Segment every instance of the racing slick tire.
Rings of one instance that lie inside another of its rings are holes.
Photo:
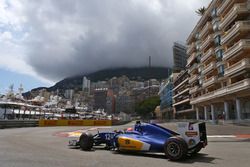
[[[186,143],[183,138],[179,137],[171,137],[167,139],[164,145],[164,150],[166,157],[173,161],[176,161],[184,159],[186,156],[188,151],[188,147]]]
[[[83,133],[80,137],[79,142],[80,148],[85,151],[88,151],[92,149],[94,142],[94,140],[92,134],[88,133]]]

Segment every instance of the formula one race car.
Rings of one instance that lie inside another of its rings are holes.
[[[116,150],[122,152],[126,151],[143,152],[160,152],[165,153],[166,157],[172,160],[180,160],[186,157],[186,155],[190,155],[194,154],[198,152],[207,145],[207,141],[206,128],[205,123],[178,123],[178,133],[160,126],[156,124],[142,123],[137,121],[133,129],[131,128],[125,131],[103,132],[98,133],[93,136],[92,134],[88,133],[84,133],[80,136],[79,140],[73,140],[69,141],[69,146],[74,147],[79,147],[83,150],[91,150],[95,146],[105,144],[106,148],[112,150]]]

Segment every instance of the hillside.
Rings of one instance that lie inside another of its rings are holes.
[[[48,88],[45,88],[49,91],[61,90],[70,89],[81,89],[82,82],[82,78],[85,76],[93,82],[102,81],[110,79],[113,77],[119,77],[123,75],[125,75],[131,80],[138,80],[142,81],[154,78],[160,80],[167,78],[170,73],[171,70],[169,68],[159,67],[151,67],[150,69],[147,67],[142,67],[140,68],[123,68],[111,69],[103,70],[92,73],[85,75],[79,75],[66,78],[58,82],[53,86]],[[44,87],[40,87],[42,88],[36,88],[31,91],[36,91],[42,89],[44,89]],[[29,95],[29,91],[23,95],[25,96]]]

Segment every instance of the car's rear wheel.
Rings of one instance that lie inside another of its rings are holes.
[[[94,141],[92,134],[88,133],[83,133],[80,137],[79,142],[80,148],[85,151],[88,151],[92,149]]]
[[[171,137],[165,142],[164,147],[165,155],[171,160],[175,161],[183,159],[186,157],[188,149],[188,147],[186,143],[182,138],[178,137]]]

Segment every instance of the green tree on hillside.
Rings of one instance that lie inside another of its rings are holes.
[[[136,103],[136,107],[135,110],[137,114],[141,116],[141,117],[145,119],[146,118],[150,118],[153,114],[155,109],[160,103],[160,99],[157,95],[156,97],[151,97],[137,104]]]

